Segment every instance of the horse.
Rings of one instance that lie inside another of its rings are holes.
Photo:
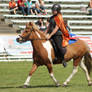
[[[47,40],[46,37],[43,32],[40,31],[38,27],[37,27],[35,23],[31,22],[30,22],[26,24],[26,27],[22,33],[20,34],[18,38],[16,38],[17,42],[22,43],[27,41],[31,41],[33,48],[33,62],[32,69],[31,69],[27,78],[23,86],[26,87],[30,86],[29,85],[29,83],[33,73],[36,71],[39,66],[45,65],[47,68],[50,75],[56,86],[60,86],[60,84],[56,79],[53,73],[53,64],[58,64],[62,63],[60,59],[58,59],[58,60],[54,62],[55,57],[55,53],[52,45],[50,41],[51,40]],[[67,62],[71,60],[72,58],[73,60],[73,70],[69,77],[66,80],[63,84],[63,86],[67,86],[70,81],[75,74],[76,74],[78,70],[78,66],[80,66],[84,71],[86,75],[86,78],[88,82],[88,85],[91,86],[92,84],[91,77],[90,79],[90,74],[92,67],[92,59],[90,54],[90,50],[86,42],[82,41],[84,40],[76,39],[78,40],[74,43],[66,46],[67,51],[66,52],[64,56],[64,60]]]

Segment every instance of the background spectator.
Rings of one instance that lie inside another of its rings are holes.
[[[43,18],[41,18],[34,24],[38,25],[39,29],[43,32],[45,32],[46,28],[47,29],[44,25],[44,21]]]
[[[43,26],[43,18],[40,18],[35,24],[39,26],[39,28],[42,28]]]
[[[87,13],[87,7],[84,7],[84,4],[81,4],[80,10],[83,12]]]
[[[89,13],[89,15],[92,15],[92,0],[90,0],[89,5],[88,3],[88,8],[87,9]]]
[[[26,15],[26,8],[24,4],[26,1],[27,0],[18,0],[17,4],[18,2],[18,7],[21,12],[22,10],[22,13],[25,17]]]
[[[38,0],[40,5],[40,9],[43,14],[47,14],[45,7],[44,8],[45,5],[43,0]]]
[[[44,1],[42,0],[36,0],[35,7],[35,13],[36,15],[41,14],[47,14],[46,10],[44,6]]]
[[[64,21],[65,26],[69,33],[70,37],[74,37],[76,35],[72,33],[71,32],[70,26],[69,28],[66,18]]]
[[[69,33],[71,32],[70,27],[69,28],[66,18],[64,21],[65,26]]]
[[[48,28],[49,24],[49,18],[47,18],[46,25],[46,30]]]
[[[27,14],[28,16],[31,12],[32,16],[34,14],[33,11],[32,1],[31,0],[27,0],[27,1],[28,2],[24,3],[27,8]]]
[[[12,1],[9,1],[9,9],[11,14],[16,14],[16,11],[18,8],[15,1],[14,0],[10,0]]]
[[[92,8],[92,0],[90,0],[90,8]]]
[[[39,8],[39,3],[40,2],[36,1],[34,9],[33,9],[35,14],[37,15],[41,14],[40,7]]]

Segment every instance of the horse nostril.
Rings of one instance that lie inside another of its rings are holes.
[[[16,38],[16,41],[19,42],[19,38]]]

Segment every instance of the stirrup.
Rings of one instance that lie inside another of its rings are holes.
[[[62,59],[62,63],[65,68],[67,65],[67,63],[63,60]]]

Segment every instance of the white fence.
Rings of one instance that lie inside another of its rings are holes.
[[[28,42],[21,44],[17,43],[16,40],[17,36],[15,35],[0,35],[0,61],[32,61],[32,55],[33,51],[32,46],[30,42]]]
[[[33,61],[32,55],[33,57],[32,52],[33,54],[33,49],[31,44],[32,43],[28,42],[21,44],[17,43],[16,40],[17,36],[15,35],[0,35],[0,62],[5,62],[9,61],[7,62],[16,61]],[[92,53],[92,37],[90,36],[77,35],[79,36],[76,36],[83,40],[87,42],[91,50],[91,55]]]

